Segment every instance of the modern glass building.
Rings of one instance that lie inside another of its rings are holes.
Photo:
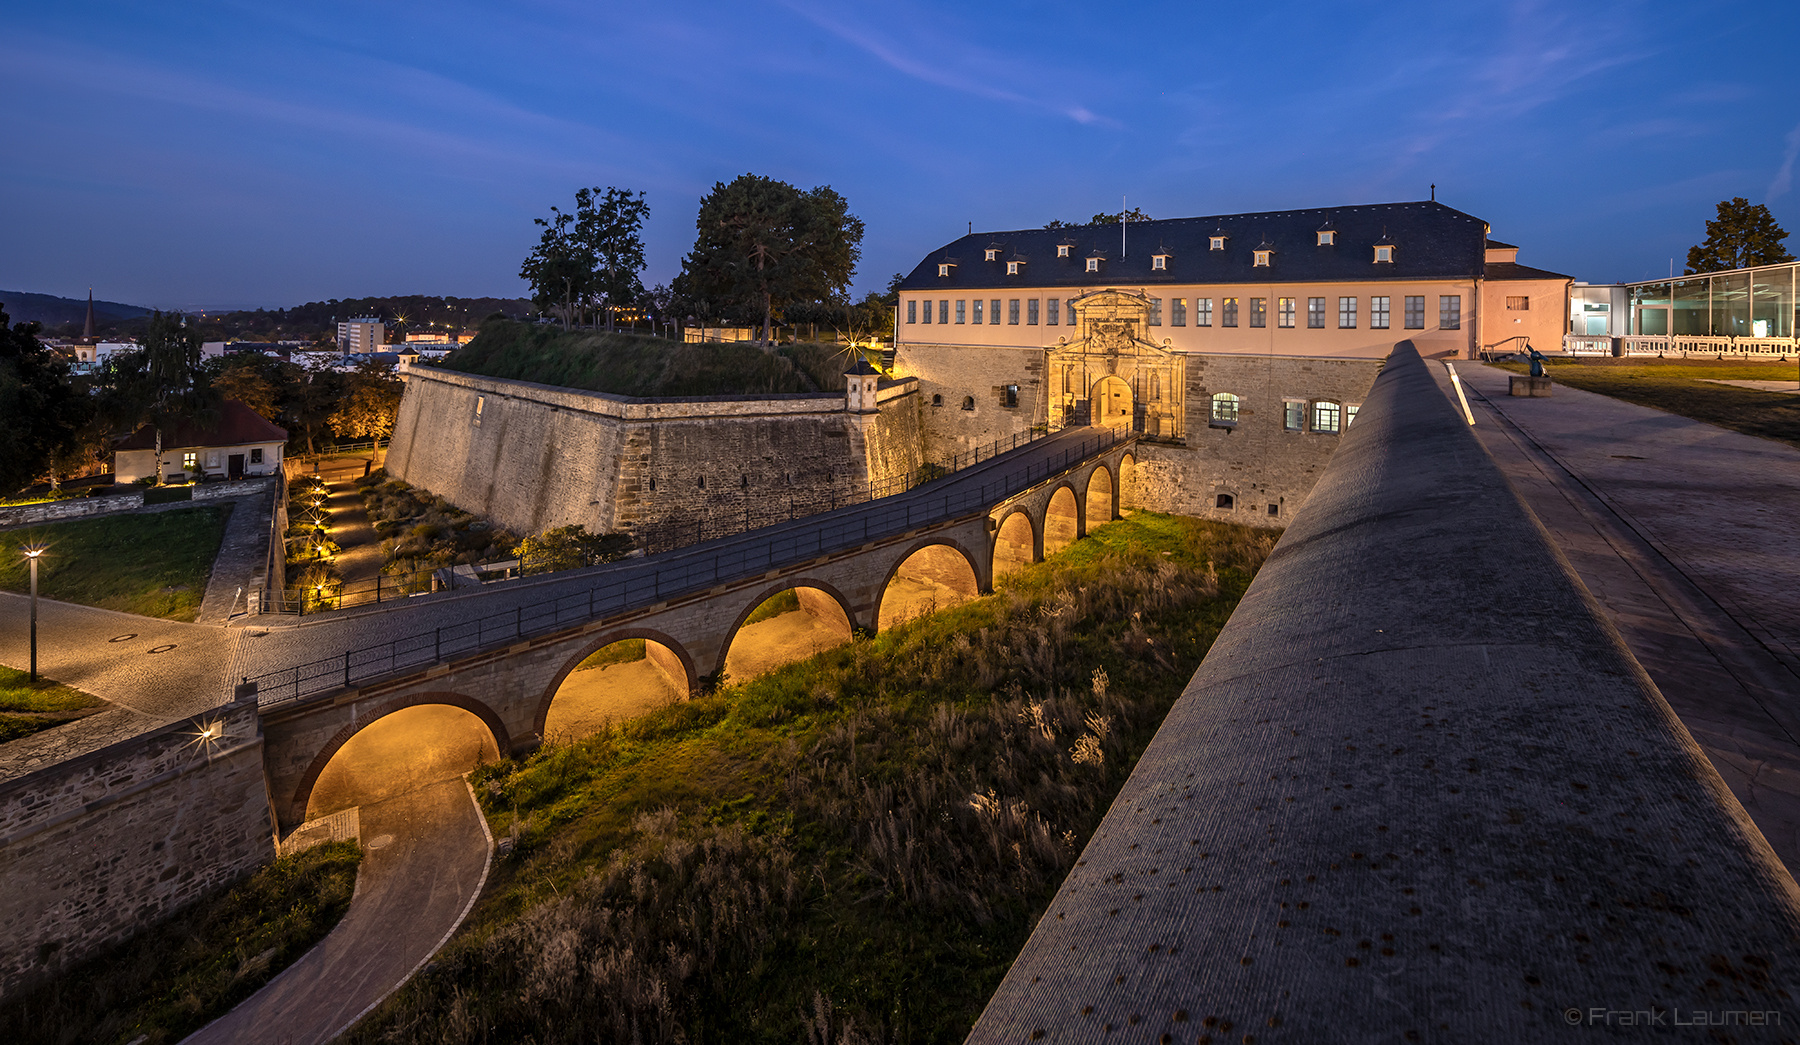
[[[1572,289],[1570,324],[1565,342],[1574,351],[1591,350],[1590,342],[1605,337],[1629,339],[1624,351],[1635,353],[1664,347],[1682,351],[1792,352],[1800,322],[1800,261],[1621,285],[1577,285]]]

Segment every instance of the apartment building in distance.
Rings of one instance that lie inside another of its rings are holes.
[[[382,351],[385,343],[385,323],[376,317],[361,317],[338,323],[337,337],[340,354],[347,356]]]

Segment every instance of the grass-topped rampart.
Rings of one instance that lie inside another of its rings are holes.
[[[509,846],[466,930],[435,959],[435,965],[350,1035],[354,1041],[715,1042],[960,1042],[1273,544],[1271,532],[1141,512],[1006,580],[998,592],[567,744],[478,769],[474,780],[495,835]]]
[[[563,331],[555,326],[492,319],[482,325],[479,335],[434,366],[465,373],[636,397],[674,397],[843,391],[846,362],[839,347],[808,343],[786,344],[768,350],[751,343],[684,343],[643,335],[594,331]]]

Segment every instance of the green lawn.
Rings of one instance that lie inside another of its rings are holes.
[[[57,980],[25,996],[8,998],[0,1010],[0,1040],[16,1045],[70,1045],[74,1043],[162,1045],[175,1042],[231,1009],[310,949],[337,924],[350,903],[361,853],[355,842],[325,844],[282,859],[231,888],[110,951],[85,961]]]
[[[28,672],[0,666],[0,742],[11,740],[83,717],[106,705],[100,698],[41,677],[36,684],[30,682]]]
[[[1800,380],[1800,366],[1794,363],[1678,360],[1663,360],[1619,365],[1549,360],[1546,372],[1559,383],[1706,422],[1747,434],[1800,446],[1800,394],[1767,392],[1708,383],[1706,379],[1729,380]],[[1502,367],[1519,373],[1526,373],[1526,364],[1506,364]]]
[[[35,543],[47,546],[40,562],[39,591],[42,597],[159,618],[192,622],[197,616],[210,571],[222,539],[230,505],[215,505],[147,514],[120,515],[55,523],[0,533],[0,589],[24,593],[29,587],[27,568],[21,548]]]
[[[961,1041],[1278,535],[1199,520],[1139,513],[1004,581],[999,592],[639,718],[569,745],[548,746],[526,761],[488,764],[473,778],[493,832],[514,851],[496,864],[467,928],[436,958],[434,974],[417,979],[349,1034],[349,1041],[669,1041],[794,1042]]]

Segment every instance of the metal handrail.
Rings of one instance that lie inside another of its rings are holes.
[[[343,654],[245,678],[244,683],[255,683],[262,705],[269,706],[438,663],[448,655],[459,655],[584,623],[595,618],[703,590],[782,566],[989,508],[996,503],[1137,437],[1128,428],[1109,428],[1048,460],[1027,465],[1021,473],[1000,476],[974,488],[856,512],[834,522],[823,512],[819,525],[804,533],[777,536],[757,546],[722,549],[708,558],[660,565],[647,576],[618,578],[528,608],[522,605],[507,611],[362,648],[346,650]]]

